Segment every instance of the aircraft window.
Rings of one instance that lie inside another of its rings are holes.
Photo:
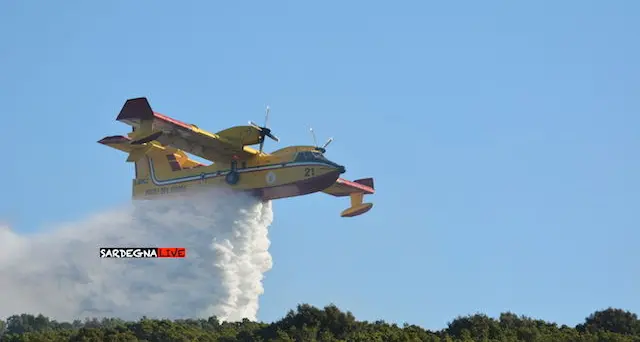
[[[313,152],[312,153],[312,157],[313,155],[314,159],[321,160],[325,160],[325,158],[321,153]]]
[[[303,152],[299,152],[296,157],[296,161],[327,161],[327,160],[322,153],[315,152],[309,151],[305,151]]]
[[[308,152],[299,152],[296,158],[296,161],[308,161],[313,160],[313,156]]]

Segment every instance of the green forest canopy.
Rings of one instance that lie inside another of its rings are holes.
[[[366,342],[425,341],[441,342],[450,341],[523,341],[575,342],[582,341],[605,342],[640,341],[640,322],[636,314],[619,309],[610,308],[596,312],[587,317],[584,323],[572,327],[521,316],[508,312],[494,318],[481,314],[458,317],[451,321],[445,329],[438,331],[430,331],[414,325],[405,324],[401,326],[380,321],[371,322],[359,321],[349,312],[343,312],[333,305],[320,309],[303,303],[280,320],[272,323],[252,322],[246,319],[241,322],[220,322],[215,316],[208,319],[157,320],[144,317],[135,323],[113,318],[69,322],[58,322],[42,315],[35,316],[28,314],[15,315],[0,323],[0,341],[132,341],[166,342],[175,341],[317,341],[330,342],[341,341]]]

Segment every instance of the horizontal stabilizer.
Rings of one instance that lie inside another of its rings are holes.
[[[97,142],[99,143],[124,152],[128,154],[127,162],[137,162],[146,155],[161,152],[163,155],[172,154],[178,163],[181,169],[185,169],[204,166],[204,165],[189,158],[187,154],[180,150],[171,147],[163,146],[155,142],[147,143],[143,145],[132,145],[130,137],[118,135],[119,136],[108,136]]]
[[[145,120],[154,120],[155,116],[153,111],[146,97],[139,97],[141,98],[128,99],[125,103],[116,119],[118,121],[128,120],[132,119]]]
[[[122,136],[108,136],[97,142],[108,146],[122,151],[128,154],[127,162],[137,162],[143,157],[154,147],[153,143],[148,144],[144,145],[132,145],[130,137]]]
[[[108,136],[98,141],[98,143],[109,146],[113,145],[128,144],[131,142],[130,138],[120,135],[117,135],[113,136]]]
[[[132,146],[133,145],[139,145],[153,141],[158,139],[163,133],[162,131],[155,131],[150,134],[145,135],[147,136],[139,137],[139,139],[136,135],[137,140],[131,141]]]

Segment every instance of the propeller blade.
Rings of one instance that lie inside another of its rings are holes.
[[[264,126],[260,126],[254,122],[250,120],[248,121],[249,125],[253,127],[260,132],[260,152],[262,152],[264,147],[265,137],[268,137],[273,140],[277,142],[279,142],[279,138],[272,134],[270,129],[267,127],[269,118],[270,108],[271,107],[267,106],[266,111],[265,118],[265,122]]]
[[[268,105],[266,108],[265,122],[264,127],[267,127],[268,125],[268,120],[270,111],[270,107]]]
[[[262,131],[262,127],[261,127],[254,122],[253,121],[249,121],[249,125],[253,126],[255,128],[260,131]]]

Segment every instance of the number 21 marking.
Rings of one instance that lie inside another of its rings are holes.
[[[315,169],[313,168],[305,168],[305,177],[311,177],[315,176]]]

